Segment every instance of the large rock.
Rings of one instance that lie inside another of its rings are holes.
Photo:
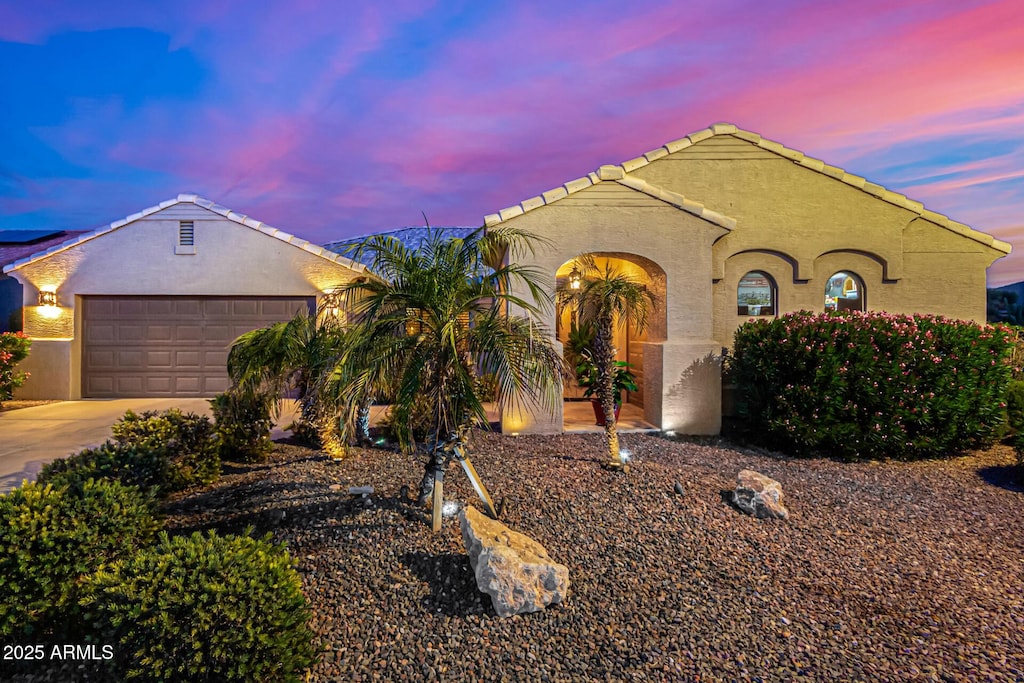
[[[543,546],[529,537],[511,530],[499,522],[486,517],[470,505],[460,513],[460,524],[465,547],[469,556],[478,587],[481,591],[490,595],[496,612],[502,617],[542,610],[550,604],[561,602],[566,596],[569,586],[568,570],[566,566],[553,562]]]
[[[733,494],[734,504],[743,511],[758,518],[771,518],[784,519],[788,518],[788,512],[783,503],[783,494],[781,486],[778,482],[764,475],[752,470],[743,470],[737,476],[737,486]]]

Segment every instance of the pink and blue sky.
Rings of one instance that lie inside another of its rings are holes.
[[[384,4],[325,0],[180,0],[175,2],[0,0],[0,228],[91,229],[183,192],[193,192],[318,243],[422,222],[421,211],[436,225],[480,225],[484,216],[596,169],[600,164],[621,162],[715,122],[728,121],[860,175],[1015,245],[1017,252],[989,269],[990,286],[1024,280],[1024,3],[1019,0],[739,0],[540,2],[390,0]]]

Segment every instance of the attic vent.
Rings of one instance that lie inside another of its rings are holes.
[[[191,221],[181,221],[179,224],[179,246],[194,246],[194,223]]]
[[[179,228],[178,244],[175,248],[175,253],[179,255],[191,255],[196,254],[194,238],[195,237],[193,221],[179,221]]]

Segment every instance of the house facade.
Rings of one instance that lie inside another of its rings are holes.
[[[619,357],[634,364],[643,389],[629,399],[642,405],[646,421],[662,429],[694,434],[717,434],[721,425],[721,358],[738,326],[748,320],[796,310],[882,310],[900,313],[927,313],[983,322],[986,316],[986,268],[1010,251],[1010,245],[937,213],[904,196],[733,125],[722,122],[618,165],[610,165],[484,218],[487,227],[510,226],[537,234],[549,243],[532,261],[556,282],[569,276],[583,253],[635,275],[657,296],[658,305],[645,333],[622,329],[617,342]],[[561,431],[562,416],[525,412],[502,416],[506,431],[547,433]],[[566,339],[566,311],[552,312],[545,322],[560,343]]]
[[[231,341],[246,331],[288,319],[301,310],[314,311],[318,300],[365,271],[364,266],[193,194],[183,194],[94,231],[81,234],[5,265],[2,271],[23,285],[23,331],[33,339],[30,356],[18,367],[31,373],[30,380],[18,391],[17,398],[77,399],[81,398],[213,396],[227,388],[226,357]]]

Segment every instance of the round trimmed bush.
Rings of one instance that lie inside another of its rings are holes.
[[[170,409],[162,412],[148,411],[137,414],[129,410],[112,428],[114,438],[119,444],[165,451],[169,462],[165,480],[160,486],[165,492],[181,490],[190,486],[210,484],[219,477],[221,469],[219,454],[220,446],[220,437],[208,417]]]
[[[116,643],[115,674],[124,679],[141,678],[164,681],[299,681],[303,671],[318,660],[318,650],[312,645],[313,635],[307,624],[309,614],[300,579],[284,546],[271,544],[270,538],[222,537],[211,531],[206,537],[197,532],[188,537],[161,536],[159,544],[96,574],[92,580],[91,611],[107,642]]]
[[[160,524],[155,520],[153,500],[132,487],[125,487],[118,482],[86,480],[71,486],[56,487],[31,482],[0,497],[0,636],[41,640],[52,638],[69,640],[81,635],[79,602],[87,577],[103,564],[124,557],[141,545],[151,542]]]
[[[214,416],[216,428],[221,438],[220,454],[223,459],[233,459],[245,462],[261,462],[274,447],[270,439],[270,433],[274,423],[271,414],[276,399],[268,393],[245,392],[233,390],[218,395],[209,401]]]
[[[44,466],[37,479],[40,483],[49,483],[57,487],[68,485],[80,487],[88,479],[98,479],[116,480],[127,486],[136,486],[145,491],[150,491],[156,494],[165,494],[164,488],[170,464],[166,450],[153,444],[119,444],[109,441],[96,448],[83,450],[77,454],[52,461]]]

